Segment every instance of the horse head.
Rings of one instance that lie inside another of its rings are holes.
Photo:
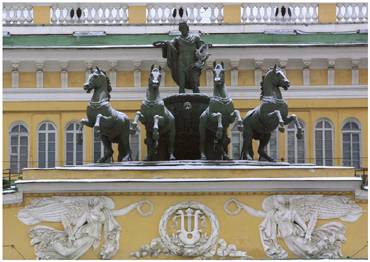
[[[149,77],[149,88],[158,88],[160,84],[161,78],[161,66],[160,66],[157,68],[152,65]]]
[[[215,87],[223,87],[224,85],[225,76],[224,73],[224,64],[223,62],[216,64],[216,61],[214,61],[213,66],[214,83]]]
[[[290,86],[290,82],[283,71],[279,67],[278,69],[276,63],[275,66],[267,72],[265,77],[264,80],[265,81],[266,81],[270,80],[273,86],[276,87],[281,87],[285,90],[289,90],[288,89]]]
[[[105,72],[96,67],[96,70],[90,69],[90,74],[86,83],[84,83],[83,88],[87,93],[89,93],[96,88],[106,84],[107,82],[107,78]]]

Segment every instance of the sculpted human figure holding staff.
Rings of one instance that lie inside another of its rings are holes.
[[[192,89],[194,93],[199,93],[199,81],[201,70],[204,65],[206,60],[209,56],[208,51],[208,44],[204,44],[201,40],[199,36],[189,34],[189,28],[185,21],[179,24],[179,30],[182,34],[170,41],[157,41],[152,44],[157,47],[162,47],[162,54],[164,58],[167,58],[167,64],[171,71],[172,77],[179,87],[179,93],[185,93],[185,89]]]

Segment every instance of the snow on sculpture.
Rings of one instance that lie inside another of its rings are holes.
[[[342,257],[341,250],[342,244],[345,240],[345,229],[343,224],[338,222],[330,222],[318,227],[316,225],[318,219],[333,219],[337,218],[346,222],[354,222],[362,215],[363,209],[347,197],[343,196],[301,195],[276,195],[268,197],[263,201],[262,210],[257,210],[246,205],[235,199],[231,199],[225,202],[224,208],[227,213],[231,215],[236,215],[242,210],[253,216],[264,218],[263,222],[259,226],[261,241],[266,255],[271,258],[278,259],[288,258],[288,253],[278,244],[278,238],[283,238],[289,250],[299,257],[304,258],[332,258],[330,259]],[[236,210],[231,210],[232,204]]]
[[[186,201],[177,204],[168,208],[162,216],[159,225],[159,229],[160,237],[153,239],[150,244],[143,245],[138,251],[132,253],[131,256],[135,258],[140,258],[148,256],[155,257],[161,255],[192,257],[196,259],[207,259],[216,257],[221,258],[237,258],[244,259],[249,258],[246,252],[237,250],[235,245],[226,243],[224,239],[218,239],[219,231],[219,224],[215,215],[211,209],[200,203],[192,201]]]
[[[115,205],[111,198],[103,196],[98,197],[54,197],[34,199],[31,204],[19,211],[17,216],[20,221],[28,225],[33,225],[43,221],[48,222],[61,222],[63,226],[63,230],[57,230],[48,226],[38,225],[32,228],[29,233],[31,240],[31,244],[34,246],[37,259],[77,259],[86,253],[92,246],[95,251],[99,247],[101,240],[101,232],[103,229],[103,234],[104,242],[100,250],[100,258],[105,259],[111,259],[118,252],[121,227],[115,219],[116,216],[123,216],[136,208],[140,215],[145,216],[152,214],[153,210],[153,204],[147,200],[139,201],[119,210],[113,210]],[[148,212],[143,210],[143,206],[149,206]]]

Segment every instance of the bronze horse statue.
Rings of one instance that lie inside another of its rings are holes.
[[[297,138],[300,139],[303,137],[303,131],[297,119],[296,114],[288,115],[288,106],[281,94],[280,87],[287,91],[290,86],[290,83],[282,70],[275,65],[272,69],[271,67],[261,81],[261,94],[260,98],[261,102],[256,108],[248,112],[243,120],[243,145],[241,155],[241,159],[253,160],[252,138],[260,141],[258,151],[260,161],[275,161],[266,153],[265,149],[270,139],[271,133],[274,130],[278,127],[280,132],[284,132],[285,130],[284,125],[288,125],[292,121],[294,121],[297,131]]]
[[[112,89],[109,79],[104,71],[96,67],[96,70],[91,70],[91,73],[83,87],[86,92],[89,93],[93,90],[93,95],[87,108],[87,119],[82,119],[80,122],[80,134],[77,141],[82,144],[82,134],[83,126],[85,125],[92,128],[97,127],[101,137],[104,147],[104,156],[96,162],[102,163],[110,161],[113,155],[112,143],[118,143],[118,162],[131,160],[131,153],[129,141],[130,127],[130,123],[128,118],[125,114],[114,109],[110,103],[110,93]]]
[[[214,84],[213,95],[210,99],[208,108],[201,114],[199,126],[200,138],[200,147],[201,159],[210,159],[210,154],[207,155],[206,150],[206,133],[209,132],[213,135],[213,150],[216,154],[219,160],[224,160],[229,159],[227,155],[227,146],[230,141],[227,136],[227,130],[230,124],[237,120],[237,125],[240,132],[243,129],[242,122],[239,111],[234,109],[232,100],[228,95],[225,86],[224,63],[218,64],[214,61],[213,66]]]
[[[167,154],[170,156],[166,159],[175,160],[174,152],[175,134],[175,119],[171,112],[166,107],[163,100],[160,97],[159,89],[161,78],[161,67],[156,68],[152,64],[149,78],[149,82],[146,94],[146,98],[142,103],[140,111],[136,112],[136,115],[131,127],[131,132],[134,133],[137,131],[137,124],[139,120],[145,125],[146,131],[146,143],[148,147],[148,155],[147,160],[167,160],[160,156],[158,149],[160,140],[165,134],[168,141]]]

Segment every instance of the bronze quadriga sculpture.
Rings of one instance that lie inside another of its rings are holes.
[[[118,143],[118,162],[131,160],[131,154],[129,140],[130,123],[128,118],[125,114],[114,109],[110,103],[110,93],[112,89],[110,81],[105,72],[97,67],[96,70],[92,71],[83,87],[86,92],[89,93],[93,90],[93,95],[87,108],[87,119],[82,119],[80,122],[80,134],[79,132],[78,142],[82,144],[82,130],[84,125],[93,128],[94,126],[98,128],[104,147],[104,156],[98,160],[99,163],[110,161],[113,155],[112,143]]]
[[[258,152],[260,161],[275,161],[266,153],[265,149],[270,139],[271,132],[277,128],[282,132],[285,130],[284,125],[288,125],[293,120],[297,129],[297,138],[299,139],[303,137],[303,131],[297,119],[296,114],[288,115],[288,106],[281,94],[280,87],[287,91],[290,86],[290,83],[282,70],[275,65],[274,67],[269,69],[261,83],[261,103],[254,109],[248,112],[246,116],[243,120],[244,129],[243,130],[243,146],[241,154],[241,159],[252,160],[254,155],[252,145],[252,139],[259,140]]]
[[[213,66],[214,84],[213,95],[210,99],[208,108],[201,114],[199,126],[200,140],[200,147],[201,159],[224,160],[228,159],[227,152],[227,147],[230,141],[230,140],[227,136],[227,128],[236,120],[240,132],[243,128],[239,110],[235,110],[231,99],[228,95],[225,86],[224,65],[222,61],[220,65],[214,62]]]
[[[161,78],[161,67],[156,68],[152,64],[149,80],[148,88],[146,94],[146,98],[142,103],[140,111],[137,112],[131,128],[131,132],[136,132],[138,120],[140,121],[145,125],[146,131],[146,138],[145,142],[148,148],[148,155],[147,160],[175,160],[174,152],[175,134],[175,120],[173,115],[165,106],[163,101],[160,97],[159,89]]]

